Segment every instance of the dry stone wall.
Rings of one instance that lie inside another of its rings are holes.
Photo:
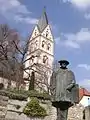
[[[6,119],[15,120],[31,120],[29,119],[25,119],[28,117],[23,114],[22,113],[24,108],[27,103],[27,101],[22,101],[9,99],[8,101],[7,112],[5,119],[6,117]]]
[[[23,108],[24,108],[28,101],[24,101],[14,100],[8,99],[8,98],[4,96],[0,96],[0,120],[56,120],[57,115],[56,108],[53,107],[50,101],[44,101],[44,104],[41,100],[40,105],[42,105],[47,111],[48,117],[47,115],[44,119],[36,118],[30,118],[23,114],[22,111],[23,113]],[[70,108],[68,112],[68,120],[83,120],[83,112],[84,108],[83,106],[79,104],[80,105],[76,105]]]

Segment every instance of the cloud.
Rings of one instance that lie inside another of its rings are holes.
[[[15,15],[13,19],[17,22],[20,22],[28,24],[36,24],[38,20],[37,19],[28,17],[24,18],[23,16],[19,15]]]
[[[59,38],[56,38],[56,42],[59,44],[63,45],[67,47],[76,48],[80,48],[83,43],[90,42],[90,30],[87,28],[82,28],[79,32],[73,33],[62,33]]]
[[[63,2],[68,2],[75,6],[76,7],[80,9],[86,10],[87,9],[90,7],[90,0],[63,0]]]
[[[71,40],[61,40],[60,37],[56,37],[58,38],[55,38],[55,41],[56,45],[59,45],[71,48],[80,48],[79,44],[76,43]]]
[[[68,40],[65,42],[65,46],[73,48],[77,48],[75,49],[80,48],[80,45],[78,43],[71,41],[73,40]]]
[[[90,79],[86,79],[88,78],[81,80],[78,82],[79,85],[83,87],[88,89],[89,91],[90,89]]]
[[[89,20],[90,18],[90,13],[87,13],[84,15],[85,19]]]
[[[90,19],[90,0],[63,0],[64,3],[68,2],[69,3],[72,5],[76,8],[78,8],[78,10],[83,11],[84,17],[87,21],[88,20]]]
[[[83,68],[88,71],[90,70],[90,65],[86,64],[80,64],[76,67]]]
[[[38,21],[36,20],[38,19],[30,17],[31,13],[27,8],[26,6],[19,2],[19,0],[0,0],[0,14],[2,14],[6,19],[11,20],[15,20],[17,22],[22,22],[28,24],[34,24]]]
[[[87,28],[82,28],[79,32],[75,33],[67,34],[66,36],[67,38],[75,41],[79,43],[84,43],[82,42],[90,41],[90,30]]]

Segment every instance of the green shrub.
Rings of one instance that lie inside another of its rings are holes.
[[[0,95],[4,95],[9,97],[11,99],[24,100],[25,100],[29,97],[35,97],[39,99],[48,100],[50,100],[50,95],[47,93],[39,93],[38,91],[34,90],[27,91],[23,90],[12,89],[8,89],[6,90],[0,90]]]
[[[15,88],[13,89],[7,89],[7,91],[18,94],[22,94],[28,96],[28,91],[24,90],[19,90]]]
[[[10,99],[21,100],[26,100],[27,98],[28,97],[22,94],[16,93],[15,93],[8,91],[4,90],[0,90],[0,95],[6,96],[10,98]]]
[[[47,116],[46,110],[41,106],[40,107],[39,102],[37,98],[32,98],[30,102],[28,102],[23,111],[24,113],[25,114],[30,117],[43,117]]]
[[[32,91],[28,91],[28,96],[31,97],[37,97],[39,99],[50,100],[50,95],[47,93],[39,93],[39,92],[35,90],[30,90]]]
[[[35,90],[25,91],[27,90],[22,90],[12,89],[14,90],[9,90],[9,91],[17,94],[21,94],[26,96],[29,97],[36,97],[40,99],[46,100],[50,100],[50,95],[47,93],[39,93],[39,92]]]

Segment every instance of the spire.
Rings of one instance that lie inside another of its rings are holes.
[[[48,24],[48,21],[46,11],[44,6],[44,8],[43,13],[41,17],[38,22],[37,26],[39,27],[40,32],[42,32]]]

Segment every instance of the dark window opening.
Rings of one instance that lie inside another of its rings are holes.
[[[50,46],[50,42],[47,47],[48,50],[50,50],[51,44]]]
[[[34,62],[34,55],[32,55],[31,58],[32,62]]]
[[[38,42],[38,41],[36,40],[35,45],[37,48]]]
[[[43,57],[43,63],[46,63],[48,58],[46,55],[44,56]]]
[[[42,40],[42,46],[44,49],[45,44],[44,40],[43,42]]]
[[[35,37],[37,34],[36,29],[35,31]]]
[[[48,37],[49,32],[47,30],[46,33],[46,37]]]

